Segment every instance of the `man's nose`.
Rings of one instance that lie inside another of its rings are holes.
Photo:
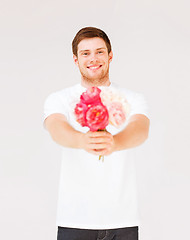
[[[92,52],[90,60],[91,62],[95,62],[97,60],[97,56],[94,52],[93,54]]]

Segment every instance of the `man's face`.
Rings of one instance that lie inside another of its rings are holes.
[[[105,43],[103,39],[96,37],[94,38],[87,38],[82,40],[78,45],[78,57],[74,56],[73,57],[76,64],[78,66],[82,76],[82,80],[90,84],[102,84],[109,80],[109,63],[111,62],[113,55],[111,51],[109,55],[108,56],[108,51]]]

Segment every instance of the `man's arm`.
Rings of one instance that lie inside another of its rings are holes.
[[[148,136],[149,124],[149,119],[145,116],[141,114],[133,115],[130,119],[129,123],[125,129],[119,133],[114,136],[108,132],[104,131],[82,133],[74,129],[67,121],[63,114],[51,114],[45,121],[45,125],[50,134],[54,141],[63,146],[73,148],[83,149],[90,153],[97,155],[108,155],[115,151],[126,149],[138,146],[146,140]]]
[[[129,120],[129,122],[124,130],[113,136],[111,134],[107,132],[108,133],[104,132],[110,137],[104,144],[104,148],[101,149],[97,149],[96,152],[99,155],[108,155],[115,151],[118,151],[132,148],[136,147],[140,145],[148,138],[149,128],[150,121],[149,120],[145,115],[141,114],[134,114]]]
[[[83,133],[76,130],[67,122],[66,118],[63,114],[57,113],[53,114],[52,114],[46,118],[45,122],[45,126],[46,128],[49,132],[53,140],[57,143],[65,147],[83,149],[90,153],[97,155],[100,155],[105,149],[109,149],[112,144],[113,137],[110,133],[104,132],[98,131],[100,132],[94,132],[88,131],[87,133]]]
[[[115,151],[131,148],[135,147],[143,143],[148,137],[150,121],[149,120],[145,115],[141,114],[134,114],[129,120],[129,122],[125,129],[114,136],[115,147],[114,148]]]
[[[71,148],[80,148],[80,144],[81,132],[77,131],[67,122],[66,118],[63,114],[57,113],[53,114],[52,114],[46,118],[44,123],[46,128],[49,132],[53,140],[57,143],[63,146]]]

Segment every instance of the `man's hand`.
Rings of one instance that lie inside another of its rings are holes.
[[[89,131],[86,133],[81,135],[81,148],[82,148],[88,152],[97,155],[107,155],[111,154],[114,150],[115,148],[115,144],[113,136],[109,132],[105,131],[101,131],[93,132]]]

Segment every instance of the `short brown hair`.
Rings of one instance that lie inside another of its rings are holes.
[[[108,50],[108,55],[111,51],[111,44],[109,39],[105,32],[100,29],[93,27],[86,27],[79,30],[79,31],[76,35],[72,42],[72,50],[74,55],[77,56],[78,46],[79,42],[86,38],[91,38],[98,37],[103,39],[106,45]]]

